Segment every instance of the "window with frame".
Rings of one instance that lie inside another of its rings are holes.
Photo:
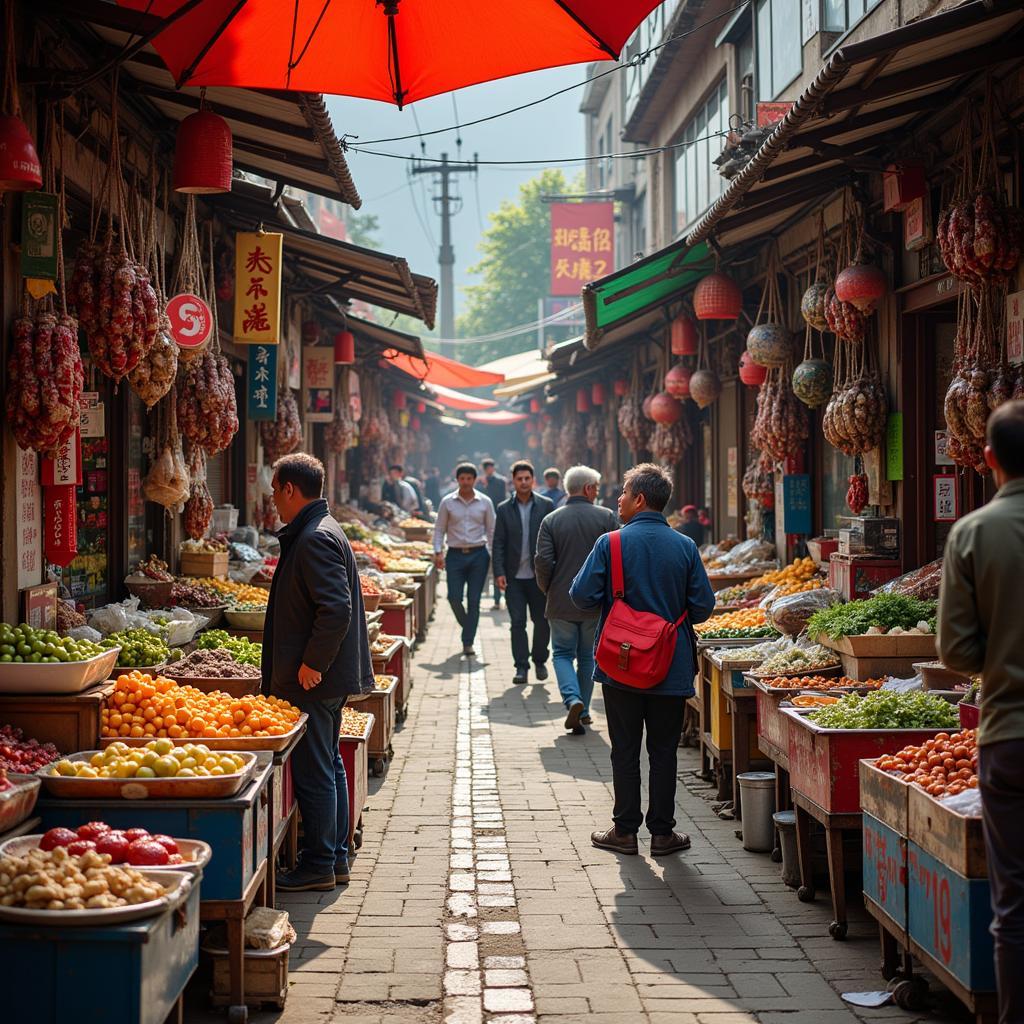
[[[773,100],[802,72],[801,18],[800,0],[759,0],[756,12],[758,96],[759,100]]]
[[[727,80],[723,77],[704,103],[683,130],[675,159],[674,206],[674,228],[677,235],[697,219],[724,191],[726,183],[711,162],[722,151],[724,134],[728,129],[729,106]]]
[[[880,0],[822,0],[822,27],[824,31],[842,33],[846,31],[877,6]]]

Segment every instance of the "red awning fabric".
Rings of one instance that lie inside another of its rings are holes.
[[[434,396],[437,402],[449,408],[461,410],[485,410],[495,408],[498,404],[495,400],[474,397],[444,386],[433,383],[427,383],[426,387]]]
[[[488,386],[502,383],[505,379],[503,374],[478,369],[441,355],[428,351],[422,360],[397,351],[384,353],[387,363],[424,382],[451,388],[468,388]]]
[[[518,413],[505,410],[498,410],[485,412],[467,412],[465,418],[471,421],[483,424],[500,426],[516,424],[529,418],[525,413]]]

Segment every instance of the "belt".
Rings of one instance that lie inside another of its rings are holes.
[[[486,545],[476,545],[478,546],[462,547],[449,547],[448,550],[465,554],[469,554],[476,551],[483,549]]]

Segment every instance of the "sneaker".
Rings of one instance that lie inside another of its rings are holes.
[[[336,886],[336,878],[333,872],[325,875],[312,873],[299,868],[278,875],[276,881],[276,890],[282,892],[323,891],[333,890]]]
[[[547,680],[549,676],[548,670],[545,664],[541,663],[535,663],[535,671],[537,680],[542,681]]]
[[[347,860],[336,861],[334,868],[334,876],[336,884],[346,884],[350,882],[350,871],[349,864]]]
[[[512,682],[517,685],[523,685],[527,683],[528,679],[528,671],[525,669],[516,669]]]
[[[584,709],[584,705],[582,701],[575,701],[570,707],[564,723],[564,728],[571,731],[576,735],[576,729],[580,727],[582,713]]]
[[[585,714],[580,717],[580,723],[584,725],[592,725],[592,718],[589,714]]]
[[[667,835],[651,835],[651,855],[656,856],[663,856],[687,850],[691,845],[691,841],[688,835],[673,832]]]
[[[462,654],[464,657],[471,658],[475,656],[475,651],[472,645],[464,645],[463,647]]]
[[[636,835],[619,833],[617,827],[613,826],[607,830],[602,832],[594,831],[591,836],[592,845],[597,848],[628,855],[638,855],[638,843]]]
[[[570,735],[577,736],[582,736],[586,734],[586,728],[581,724],[574,727],[571,731]]]

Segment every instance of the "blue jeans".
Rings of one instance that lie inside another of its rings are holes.
[[[303,841],[299,869],[318,875],[333,874],[335,864],[346,860],[349,829],[349,800],[346,773],[339,751],[339,737],[345,697],[324,700],[313,697],[314,690],[307,698],[293,699],[293,703],[309,715],[305,733],[292,754],[292,770],[295,792],[303,823]]]
[[[590,706],[594,685],[594,659],[593,654],[595,635],[598,619],[594,618],[579,622],[557,619],[550,619],[554,671],[563,702],[568,710],[575,702],[582,701],[585,715],[590,715]]]
[[[486,548],[483,546],[465,553],[456,549],[449,549],[445,560],[448,588],[448,601],[459,624],[462,628],[462,646],[471,646],[475,639],[479,621],[481,595],[485,584],[490,563],[490,557]],[[467,600],[463,606],[464,592]]]

